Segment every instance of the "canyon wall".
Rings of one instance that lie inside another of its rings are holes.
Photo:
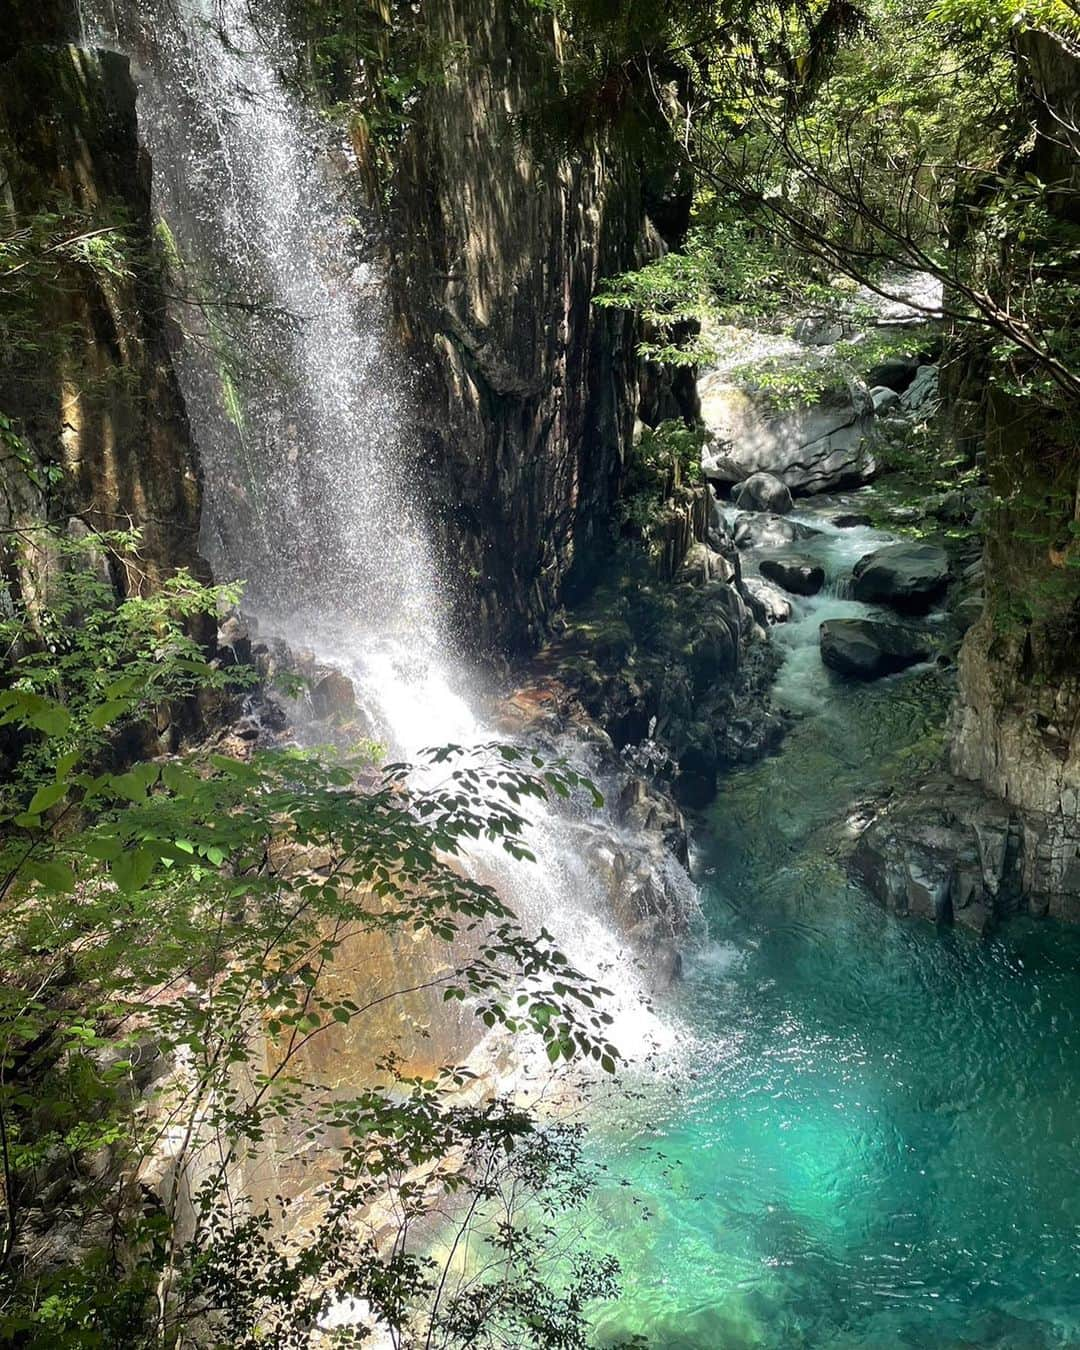
[[[688,194],[644,162],[615,127],[596,125],[568,145],[521,120],[557,82],[564,40],[552,15],[510,3],[492,6],[479,0],[441,0],[426,9],[427,41],[445,57],[444,76],[425,87],[398,163],[391,239],[402,315],[419,364],[421,458],[434,497],[446,504],[439,525],[473,643],[521,648],[536,643],[557,604],[612,546],[611,516],[639,404],[638,322],[632,315],[591,304],[600,279],[640,264],[680,235],[689,208]],[[649,396],[658,416],[676,405],[669,387],[650,381]]]
[[[1015,811],[1019,838],[1022,893],[1033,909],[1080,920],[1080,530],[1080,454],[1077,447],[1078,416],[988,386],[982,408],[987,470],[998,507],[990,513],[984,556],[987,612],[968,634],[960,657],[960,701],[954,724],[950,759],[954,773],[982,784]],[[1075,230],[1080,221],[1077,190],[1080,185],[1080,62],[1045,33],[1031,32],[1017,40],[1036,135],[1031,170],[1055,190],[1049,200],[1062,228]]]
[[[884,812],[861,839],[855,862],[880,900],[899,912],[963,922],[977,929],[1017,911],[1080,921],[1080,414],[1068,397],[1036,397],[992,376],[983,346],[954,334],[944,361],[954,434],[983,457],[991,495],[984,517],[984,612],[965,637],[959,657],[959,693],[951,724],[949,764],[953,776],[927,784],[921,792]],[[1061,251],[1080,226],[1080,61],[1046,33],[1028,32],[1017,37],[1017,59],[1034,135],[1024,166],[1051,189],[1046,197],[1055,223],[1050,236]],[[1037,251],[1029,258],[1033,276],[1041,267]]]
[[[0,318],[0,412],[12,421],[0,477],[0,509],[6,531],[48,521],[74,534],[137,528],[143,533],[137,557],[111,577],[119,593],[154,584],[180,566],[204,575],[197,548],[200,501],[199,468],[170,358],[163,282],[155,261],[147,162],[138,145],[134,88],[125,57],[68,44],[78,30],[75,4],[17,2],[0,44],[0,233],[12,240],[36,234],[35,261],[7,272]],[[8,548],[9,585],[35,585],[33,571],[44,565],[33,549],[22,558]]]

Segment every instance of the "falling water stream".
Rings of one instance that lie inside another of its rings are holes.
[[[483,711],[482,682],[451,638],[443,572],[423,524],[423,465],[410,443],[410,372],[391,339],[387,291],[359,204],[348,192],[348,154],[283,81],[278,63],[291,48],[272,4],[253,6],[246,0],[169,0],[135,6],[120,0],[84,0],[86,26],[130,56],[139,92],[140,133],[152,155],[154,205],[183,287],[172,308],[186,338],[176,362],[205,476],[202,547],[218,579],[244,578],[244,606],[267,632],[339,669],[351,679],[368,731],[392,756],[408,759],[435,745],[482,746],[502,738]],[[670,1043],[671,1031],[646,1008],[644,976],[605,912],[606,893],[583,845],[582,825],[561,812],[525,806],[536,865],[511,862],[497,843],[475,845],[472,864],[498,886],[525,926],[544,928],[580,958],[579,966],[613,988],[615,1022],[631,1045]],[[691,889],[673,866],[659,884]]]
[[[890,919],[853,888],[836,859],[844,814],[939,731],[947,690],[930,667],[863,688],[840,684],[821,667],[815,635],[823,617],[866,612],[844,594],[843,574],[881,536],[815,523],[824,531],[807,543],[835,581],[774,632],[786,657],[776,696],[799,717],[779,756],[733,775],[698,830],[696,863],[709,930],[660,1018],[642,1012],[638,979],[604,919],[587,859],[563,820],[542,813],[533,830],[542,865],[506,874],[512,904],[615,979],[624,1044],[655,1040],[655,1054],[628,1073],[595,1113],[593,1150],[609,1172],[583,1220],[590,1240],[622,1262],[624,1295],[595,1314],[601,1344],[641,1332],[657,1347],[714,1350],[795,1347],[1080,1347],[1080,975],[1080,935],[1019,922],[989,942]],[[441,565],[420,523],[421,470],[409,447],[409,378],[387,341],[386,290],[333,161],[344,154],[280,81],[273,58],[283,38],[243,0],[181,0],[153,5],[87,0],[87,23],[134,58],[143,133],[153,157],[156,205],[190,288],[175,310],[189,337],[177,359],[206,474],[205,549],[220,577],[243,576],[262,628],[312,650],[350,675],[375,733],[398,755],[451,740],[469,744],[493,739],[475,704],[470,673],[448,636]]]

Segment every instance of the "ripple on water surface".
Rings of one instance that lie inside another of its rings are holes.
[[[699,859],[710,937],[689,959],[676,1011],[694,1034],[693,1053],[665,1076],[634,1085],[633,1105],[619,1128],[606,1121],[594,1140],[611,1182],[595,1195],[586,1223],[590,1243],[620,1257],[623,1297],[597,1312],[598,1344],[613,1345],[637,1332],[656,1347],[731,1350],[747,1347],[1080,1347],[1080,1193],[1076,1168],[1080,1098],[1080,935],[1047,925],[1016,923],[994,942],[888,918],[850,887],[834,856],[835,834],[825,827],[860,793],[874,788],[940,721],[945,694],[937,674],[926,670],[861,689],[822,683],[823,711],[798,723],[780,756],[740,773],[727,784],[712,812]]]

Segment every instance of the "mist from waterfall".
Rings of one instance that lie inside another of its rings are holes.
[[[394,756],[409,757],[424,747],[451,742],[471,746],[500,738],[477,712],[472,673],[450,640],[442,573],[422,521],[422,466],[409,443],[410,374],[391,341],[386,283],[357,205],[348,195],[348,153],[282,80],[278,64],[290,51],[288,35],[268,6],[241,0],[166,0],[136,7],[121,0],[86,0],[88,29],[132,58],[139,95],[140,129],[152,157],[155,207],[187,289],[172,308],[186,335],[176,361],[205,475],[203,549],[219,579],[244,578],[245,608],[257,616],[261,632],[281,636],[348,674],[373,734]],[[546,926],[582,966],[616,989],[616,1040],[639,1052],[670,1036],[645,1006],[644,982],[604,913],[605,898],[581,823],[545,809],[535,809],[530,840],[538,864],[511,863],[497,846],[481,847],[477,861],[528,926]],[[690,887],[675,863],[664,885]]]

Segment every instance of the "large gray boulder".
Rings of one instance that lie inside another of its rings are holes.
[[[791,492],[784,482],[773,474],[765,472],[753,473],[737,487],[733,494],[733,504],[742,510],[768,512],[780,515],[787,514],[793,507]]]
[[[910,386],[902,395],[900,400],[901,406],[910,411],[921,411],[937,398],[939,383],[939,368],[935,365],[924,365],[919,368]]]
[[[788,621],[792,614],[792,604],[778,587],[759,577],[746,577],[743,583],[752,605],[760,620],[765,626],[772,626]]]
[[[913,630],[884,622],[864,619],[832,619],[820,625],[820,642],[822,661],[831,669],[850,678],[869,680],[900,671],[927,658],[930,648],[923,635]]]
[[[767,580],[774,582],[790,593],[809,597],[819,592],[824,584],[825,575],[823,567],[812,559],[797,554],[789,554],[778,557],[764,559],[760,564],[760,571]]]
[[[899,405],[901,396],[894,390],[887,386],[877,386],[870,389],[870,395],[875,413],[880,416],[885,414]]]
[[[871,447],[874,430],[873,404],[865,387],[856,382],[827,389],[815,405],[777,413],[766,393],[735,387],[718,374],[701,381],[702,418],[723,448],[702,463],[706,477],[718,483],[733,483],[764,471],[782,480],[793,494],[807,495],[866,483],[878,470]]]
[[[1022,907],[1023,875],[1029,871],[1041,840],[1027,829],[1009,805],[972,785],[941,777],[928,783],[913,796],[886,804],[860,836],[851,860],[852,869],[880,904],[894,914],[960,924],[980,934],[994,918],[1003,918]]]
[[[735,544],[740,548],[758,547],[763,548],[779,548],[801,539],[809,538],[818,532],[811,527],[790,521],[781,516],[769,513],[749,513],[736,517],[733,534]]]
[[[945,551],[938,546],[917,542],[902,542],[886,546],[862,557],[853,570],[853,595],[855,599],[867,603],[881,603],[905,612],[924,613],[944,592],[949,580],[949,562]]]

